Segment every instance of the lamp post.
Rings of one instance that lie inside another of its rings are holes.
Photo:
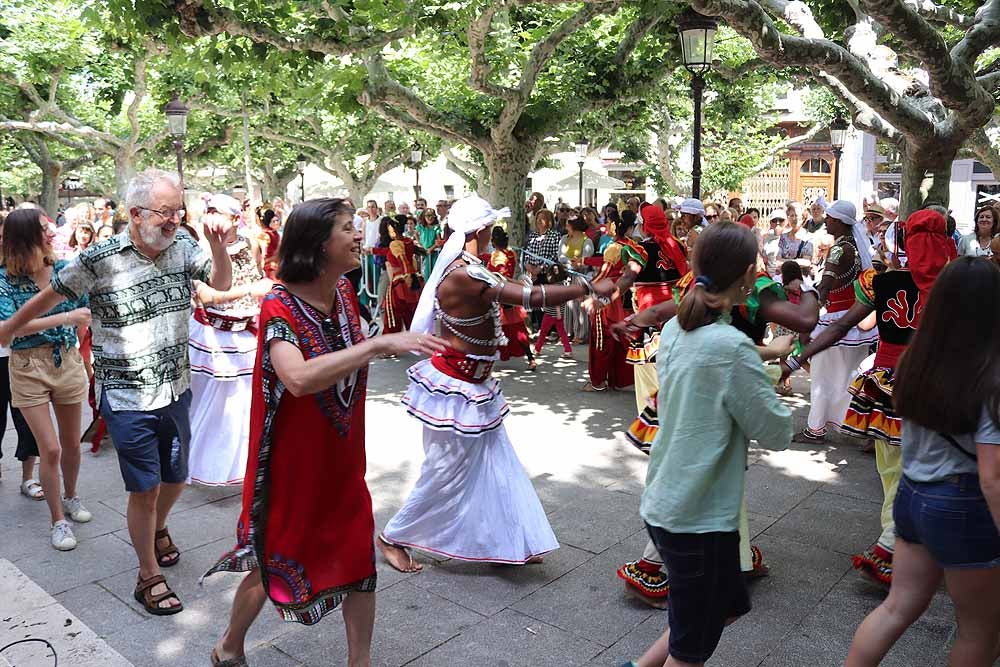
[[[834,178],[833,197],[835,201],[839,198],[840,162],[849,127],[847,122],[838,111],[836,116],[830,124],[830,140],[835,160],[834,169]]]
[[[718,24],[715,18],[700,14],[689,7],[679,16],[678,21],[683,63],[692,76],[691,86],[694,105],[694,121],[692,163],[692,197],[698,199],[701,194],[701,165],[702,101],[705,84],[704,76],[711,68],[714,39]]]
[[[300,153],[296,158],[296,162],[300,177],[300,186],[301,196],[300,201],[305,202],[305,191],[304,172],[308,162],[308,160],[306,156]]]
[[[173,143],[177,160],[177,167],[182,193],[184,190],[183,157],[183,145],[186,132],[186,119],[190,110],[179,98],[176,92],[172,98],[165,106],[163,110],[167,118],[168,128],[169,133],[174,139]]]
[[[410,161],[414,168],[415,172],[415,185],[414,187],[415,199],[421,197],[420,181],[420,165],[423,156],[421,146],[416,143],[411,147],[410,157]]]
[[[575,148],[579,170],[578,201],[581,208],[584,206],[583,195],[583,168],[588,153],[589,145],[589,141],[585,137],[579,139],[576,143]]]

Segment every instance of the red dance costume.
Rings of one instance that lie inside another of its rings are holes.
[[[263,255],[263,271],[266,277],[275,280],[278,266],[278,253],[280,242],[280,237],[277,231],[269,228],[264,228],[258,236],[258,240],[261,246]]]
[[[412,239],[403,237],[392,240],[388,247],[372,249],[375,254],[385,257],[387,264],[390,268],[391,282],[383,303],[383,316],[384,320],[383,333],[394,333],[409,329],[419,300],[423,282],[415,261],[415,245]]]
[[[523,357],[527,355],[531,344],[528,330],[526,324],[526,313],[523,307],[519,306],[503,305],[501,309],[501,326],[508,343],[499,347],[500,359],[505,361],[513,357]],[[491,254],[484,254],[479,257],[486,265],[489,271],[502,275],[509,280],[514,280],[514,272],[517,261],[514,251],[507,249],[496,250]]]
[[[280,339],[297,347],[306,361],[364,341],[356,299],[349,280],[341,279],[337,287],[337,301],[332,314],[321,312],[288,292],[284,286],[276,285],[262,303],[257,360],[253,378],[249,454],[235,549],[226,554],[208,573],[259,569],[265,590],[284,619],[312,625],[338,606],[350,591],[374,592],[376,584],[373,536],[374,528],[371,498],[365,480],[365,405],[367,366],[325,390],[298,398],[285,390],[271,363],[270,344]]]
[[[596,388],[606,386],[618,389],[630,386],[634,383],[633,367],[627,363],[627,346],[612,335],[610,326],[625,319],[625,313],[623,301],[619,298],[606,307],[591,314],[591,334],[589,346],[588,367],[591,385]],[[615,281],[621,277],[628,259],[623,250],[628,247],[638,254],[645,251],[638,244],[630,239],[613,241],[604,251],[602,266],[595,280],[609,279]]]

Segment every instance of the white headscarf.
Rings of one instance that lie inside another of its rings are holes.
[[[867,236],[865,226],[859,223],[856,218],[856,208],[854,204],[845,200],[837,200],[826,208],[825,214],[850,226],[860,258],[862,269],[868,269],[873,267],[870,243]]]
[[[448,215],[448,225],[453,232],[440,251],[434,268],[424,287],[409,330],[418,333],[434,333],[435,321],[434,304],[438,286],[446,269],[460,256],[464,249],[467,235],[493,225],[497,220],[510,217],[510,208],[496,210],[485,200],[475,195],[469,195],[453,204]]]

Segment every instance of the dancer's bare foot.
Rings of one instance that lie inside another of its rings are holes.
[[[414,561],[409,551],[402,547],[390,543],[380,534],[376,542],[386,561],[389,565],[398,571],[406,573],[412,573],[422,571],[422,564]]]
[[[237,653],[226,651],[224,647],[224,638],[218,641],[211,652],[211,664],[215,667],[245,667],[247,664],[245,655],[242,651]]]
[[[531,565],[532,564],[542,564],[544,561],[544,557],[540,555],[538,556],[534,556],[528,559],[525,564]]]

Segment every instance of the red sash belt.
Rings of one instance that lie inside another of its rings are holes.
[[[885,342],[879,340],[874,361],[874,367],[879,368],[890,368],[895,369],[902,352],[906,349],[906,345]]]
[[[672,281],[665,283],[651,283],[635,284],[636,312],[647,309],[652,306],[669,300],[673,298],[673,293],[672,291],[676,281]]]
[[[470,358],[464,353],[449,348],[442,352],[435,353],[431,358],[432,365],[441,372],[451,377],[472,383],[478,384],[484,382],[490,375],[494,364],[493,360],[481,360]]]
[[[840,312],[848,310],[855,303],[856,297],[852,284],[836,290],[831,290],[828,295],[828,299],[826,307],[827,313]]]
[[[257,330],[257,326],[256,317],[233,317],[215,313],[210,313],[201,307],[194,310],[194,316],[197,321],[202,324],[216,329],[220,331],[234,332],[249,331],[256,334]]]

